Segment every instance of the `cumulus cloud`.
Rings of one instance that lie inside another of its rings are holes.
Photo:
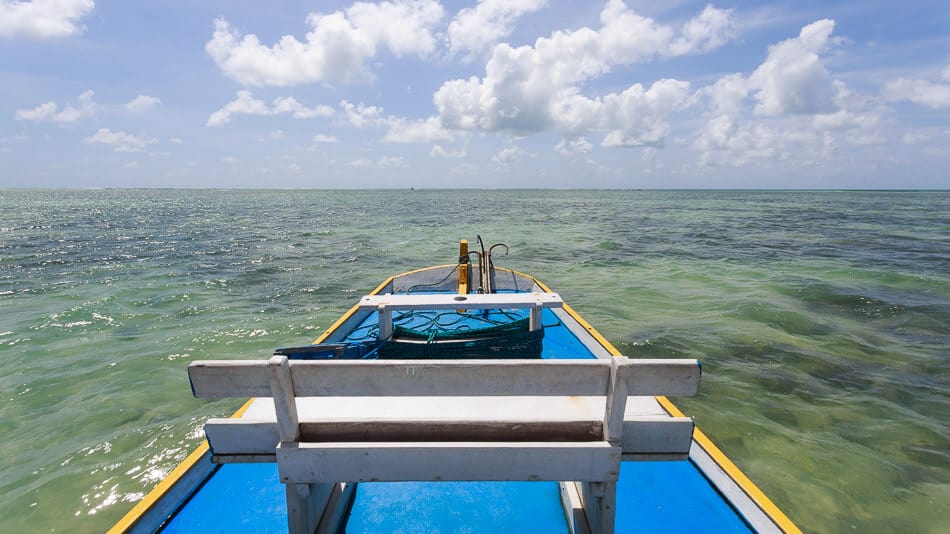
[[[830,159],[839,146],[838,138],[851,145],[867,145],[885,142],[880,130],[883,110],[877,107],[873,98],[851,91],[841,80],[834,80],[825,65],[822,56],[839,39],[832,36],[835,25],[833,20],[823,19],[803,27],[798,36],[769,46],[766,59],[748,76],[738,73],[730,74],[699,90],[696,95],[706,102],[710,118],[702,129],[697,132],[693,146],[700,151],[700,163],[708,165],[742,165],[790,159],[793,155],[804,164]]]
[[[125,104],[125,108],[134,112],[142,112],[158,105],[162,101],[155,97],[144,95],[138,95],[132,100]]]
[[[888,101],[909,101],[933,109],[945,109],[950,108],[950,65],[943,72],[943,83],[919,79],[900,78],[887,83],[884,88],[883,95]]]
[[[58,104],[52,101],[42,104],[33,109],[21,110],[16,111],[15,117],[20,120],[45,121],[63,123],[70,123],[93,114],[95,106],[93,101],[94,91],[88,90],[79,95],[75,106],[68,104],[63,108],[59,109]]]
[[[451,52],[468,54],[469,59],[487,50],[502,39],[510,35],[515,21],[522,15],[539,10],[547,4],[547,0],[480,0],[475,8],[464,8],[457,14],[449,25],[447,35]]]
[[[563,139],[555,146],[555,150],[562,155],[579,155],[591,153],[592,148],[592,144],[584,138],[583,137],[575,139]]]
[[[619,0],[610,0],[600,13],[600,29],[582,28],[575,31],[556,31],[549,37],[537,39],[534,45],[514,48],[504,43],[495,46],[487,63],[485,76],[446,82],[433,96],[441,123],[445,128],[474,131],[506,131],[521,135],[551,130],[570,138],[577,138],[595,132],[604,133],[603,146],[658,146],[668,128],[668,115],[686,102],[689,96],[689,83],[675,80],[658,80],[648,88],[636,83],[622,92],[591,98],[581,94],[580,84],[609,72],[615,66],[647,61],[658,56],[674,56],[711,49],[724,43],[730,34],[730,12],[708,7],[677,36],[673,29],[634,12]]]
[[[135,152],[142,151],[148,145],[158,143],[157,139],[133,135],[122,131],[113,132],[106,128],[101,128],[94,134],[84,139],[82,142],[92,144],[104,144],[112,147],[115,152]]]
[[[321,105],[312,108],[308,108],[292,97],[280,97],[275,99],[271,105],[253,97],[250,91],[244,90],[238,90],[235,99],[210,115],[206,125],[210,127],[216,127],[230,122],[232,114],[240,114],[264,116],[282,114],[288,114],[294,118],[301,119],[320,117],[330,117],[335,113],[332,107]]]
[[[778,115],[788,113],[810,114],[831,112],[835,110],[835,86],[818,54],[829,46],[835,22],[829,19],[823,19],[803,27],[798,37],[789,39],[770,46],[766,60],[754,71],[748,80],[751,88],[755,90],[754,96],[757,101],[756,112],[765,115]]]
[[[342,82],[347,83],[370,79],[365,63],[376,55],[378,49],[383,46],[397,56],[414,55],[425,56],[432,53],[437,45],[433,30],[443,17],[443,7],[434,0],[395,0],[374,4],[359,2],[344,10],[328,14],[310,13],[306,19],[310,29],[303,42],[291,35],[285,35],[273,46],[266,45],[254,34],[243,35],[223,19],[216,20],[212,38],[206,45],[206,50],[224,74],[244,85],[255,86],[287,86],[317,82]]]
[[[369,125],[374,126],[379,124],[381,120],[383,112],[383,108],[375,106],[368,106],[361,102],[358,104],[353,104],[346,100],[342,100],[339,104],[349,124],[355,127],[360,128]]]
[[[93,0],[34,0],[25,2],[10,0],[0,0],[0,37],[56,38],[70,36],[81,32],[85,28],[78,22],[93,10],[95,4]]]
[[[735,25],[731,16],[732,10],[718,9],[708,4],[701,13],[685,23],[680,36],[671,43],[666,55],[674,56],[706,52],[713,50],[720,47],[735,38],[736,34]]]
[[[530,153],[516,146],[512,146],[503,149],[491,158],[494,162],[502,165],[506,165],[532,155]]]
[[[432,117],[422,120],[414,121],[398,118],[389,118],[389,129],[384,137],[384,141],[398,143],[418,143],[453,140],[455,136],[452,132],[443,128],[437,117]]]

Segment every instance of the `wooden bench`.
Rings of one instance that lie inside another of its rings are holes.
[[[286,486],[289,531],[307,533],[340,519],[333,500],[341,500],[342,482],[476,480],[536,480],[575,481],[588,526],[594,532],[612,532],[619,464],[624,453],[637,455],[636,450],[625,450],[625,443],[637,443],[637,426],[666,436],[650,445],[680,455],[688,451],[693,422],[686,418],[650,417],[643,421],[624,421],[629,395],[692,395],[698,387],[700,370],[697,360],[630,360],[626,358],[575,360],[482,360],[378,361],[340,360],[290,361],[283,355],[260,361],[197,361],[188,366],[194,395],[201,398],[272,397],[276,419],[212,419],[204,426],[216,462],[277,461],[280,478]],[[468,408],[453,418],[450,413],[428,418],[425,407],[461,399]],[[329,398],[342,409],[349,398],[364,408],[343,418],[334,418]],[[381,403],[374,408],[372,400],[403,398],[402,410]],[[504,406],[514,406],[515,416],[502,414]],[[665,433],[657,430],[668,427],[675,431]],[[320,407],[332,413],[314,412]]]

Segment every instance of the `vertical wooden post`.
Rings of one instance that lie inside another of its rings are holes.
[[[391,309],[384,305],[380,305],[378,308],[378,318],[379,340],[384,341],[388,340],[393,334],[393,315]]]
[[[275,408],[280,439],[282,443],[291,443],[299,440],[299,423],[295,400],[295,394],[292,381],[288,358],[283,355],[274,355],[269,361],[269,368],[272,396]]]
[[[605,439],[613,445],[619,446],[622,438],[624,417],[628,390],[628,376],[630,371],[629,360],[622,356],[613,356],[611,360],[610,378],[608,384],[608,390],[606,394],[606,408],[604,424]]]
[[[529,329],[531,331],[535,331],[542,328],[542,308],[539,303],[537,303],[530,308]]]

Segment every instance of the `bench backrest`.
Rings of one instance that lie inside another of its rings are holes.
[[[626,358],[561,360],[431,360],[423,362],[416,360],[291,361],[279,354],[266,361],[195,361],[188,367],[194,396],[201,398],[273,397],[281,442],[298,441],[300,434],[295,397],[335,396],[607,396],[603,420],[604,440],[615,442],[621,439],[625,402],[628,395],[693,395],[697,389],[701,370],[697,360],[630,360]]]

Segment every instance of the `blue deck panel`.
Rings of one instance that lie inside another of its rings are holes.
[[[430,483],[393,482],[389,483],[362,483],[357,486],[355,499],[345,530],[347,534],[391,533],[421,534],[452,533],[500,533],[507,532],[553,534],[568,532],[560,501],[559,491],[556,482],[446,482]]]
[[[749,533],[753,531],[730,505],[725,500],[690,460],[662,462],[622,462],[617,490],[617,513],[615,527],[617,534],[631,532],[672,533],[701,532],[713,534],[722,533]]]
[[[282,533],[287,532],[287,512],[284,486],[279,480],[276,464],[236,464],[223,464],[174,517],[162,529],[163,533],[200,533],[205,534],[229,532]]]

